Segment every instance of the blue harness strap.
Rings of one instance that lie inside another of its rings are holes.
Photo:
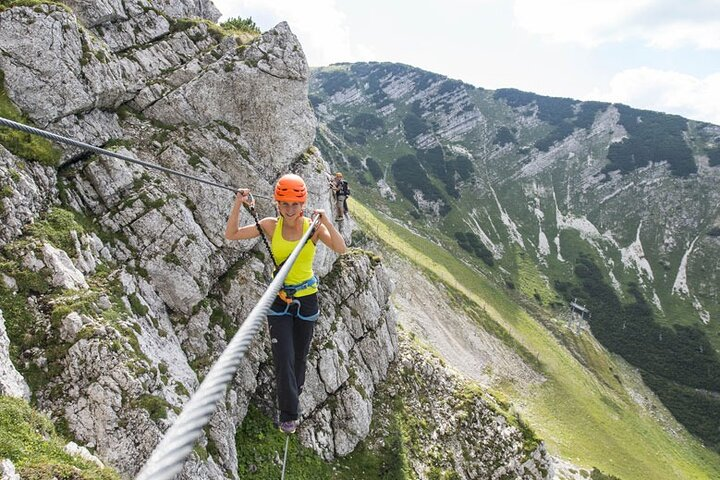
[[[285,315],[290,314],[289,310],[293,305],[297,305],[297,311],[294,315],[303,320],[310,321],[315,321],[319,316],[319,310],[313,314],[307,317],[300,314],[301,306],[301,301],[298,299],[293,299],[290,303],[286,304],[285,309],[280,312],[275,311],[268,307],[267,314],[269,316],[281,316]]]
[[[282,288],[286,293],[287,297],[294,297],[295,293],[304,289],[312,287],[318,285],[318,279],[314,274],[310,279],[304,282],[299,284],[291,285],[284,284]]]
[[[314,275],[310,279],[299,284],[291,285],[284,285],[280,292],[286,295],[277,295],[285,302],[285,306],[284,310],[280,311],[273,310],[272,307],[268,307],[267,314],[269,316],[280,316],[288,314],[292,305],[297,305],[297,312],[295,315],[302,320],[313,321],[317,319],[319,315],[319,310],[309,316],[304,316],[300,313],[302,304],[301,305],[301,300],[303,297],[294,298],[295,293],[304,289],[318,285],[318,278]]]

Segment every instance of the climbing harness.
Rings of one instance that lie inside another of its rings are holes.
[[[170,174],[178,176],[223,189],[238,192],[238,188],[218,183],[202,178],[183,173],[169,168],[135,159],[126,155],[111,151],[46,131],[32,127],[1,117],[0,118],[0,125],[17,130],[37,135],[57,142],[66,144],[107,156],[116,158]],[[255,195],[260,198],[270,199],[270,197]]]
[[[285,303],[289,305],[293,303],[295,295],[298,292],[305,289],[316,286],[318,283],[318,278],[314,275],[310,279],[306,281],[299,284],[290,285],[284,284],[278,295]]]

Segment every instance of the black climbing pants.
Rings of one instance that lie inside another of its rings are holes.
[[[297,420],[299,415],[299,397],[305,380],[306,362],[312,339],[318,311],[317,293],[303,297],[297,298],[289,306],[281,300],[277,299],[271,306],[268,318],[269,330],[276,376],[276,384],[278,407],[280,412],[279,421]],[[303,320],[300,316],[314,320]]]

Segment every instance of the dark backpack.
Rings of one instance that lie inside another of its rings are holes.
[[[347,181],[343,180],[339,191],[339,194],[346,196],[350,196],[350,191],[349,186]]]

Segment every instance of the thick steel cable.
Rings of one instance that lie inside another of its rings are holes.
[[[0,117],[0,125],[17,130],[37,135],[52,140],[56,142],[63,143],[94,152],[103,155],[120,159],[129,162],[141,165],[147,168],[155,169],[163,172],[234,192],[238,191],[237,187],[230,186],[214,182],[203,178],[197,177],[175,170],[155,164],[146,162],[115,152],[111,151],[43,130]],[[260,198],[270,199],[270,197],[255,195]]]
[[[321,217],[317,216],[312,221],[310,226],[298,243],[286,262],[275,277],[257,304],[250,313],[197,390],[189,401],[137,476],[135,480],[168,480],[173,478],[181,469],[185,459],[190,453],[196,440],[201,436],[215,409],[217,402],[221,400],[227,386],[232,379],[250,343],[260,328],[267,311],[281,287],[291,267],[319,223]]]
[[[285,480],[285,475],[287,459],[288,448],[290,435],[288,434],[287,433],[286,438],[283,461],[282,465],[281,480]]]

